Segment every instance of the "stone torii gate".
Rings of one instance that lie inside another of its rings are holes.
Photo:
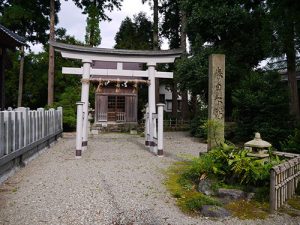
[[[96,48],[65,44],[57,42],[51,41],[48,43],[53,46],[64,58],[77,59],[81,60],[83,65],[81,68],[77,68],[63,67],[61,71],[65,74],[73,74],[82,75],[81,103],[78,104],[77,111],[76,151],[76,156],[81,156],[81,150],[86,150],[88,143],[88,113],[89,91],[89,84],[92,75],[93,79],[97,77],[102,78],[106,76],[114,76],[134,79],[140,77],[145,77],[149,79],[148,96],[148,114],[149,115],[148,124],[144,124],[148,128],[149,134],[145,133],[146,137],[145,145],[152,147],[155,146],[154,137],[156,126],[156,120],[152,119],[155,117],[156,110],[155,93],[155,78],[173,78],[173,72],[158,72],[156,69],[157,64],[164,63],[174,63],[175,58],[179,57],[183,51],[181,49],[153,51],[143,50],[128,50],[112,49]],[[111,62],[117,62],[117,69],[95,69],[91,67],[92,63],[96,61]],[[146,71],[140,70],[127,70],[123,69],[123,63],[145,63],[148,68]],[[162,151],[158,151],[158,155],[163,153]],[[79,116],[82,111],[83,116]]]

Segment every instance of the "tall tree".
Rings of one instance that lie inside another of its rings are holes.
[[[186,31],[187,23],[187,19],[185,10],[181,4],[180,11],[180,47],[184,50],[183,57],[186,57],[187,55],[187,48],[186,44],[187,40],[187,35]],[[189,114],[188,95],[188,90],[182,90],[181,94],[182,98],[182,105],[181,107],[182,117],[185,121],[186,120],[189,118]]]
[[[146,17],[145,13],[139,13],[138,15],[134,16],[133,21],[128,17],[123,20],[119,29],[115,37],[116,44],[115,47],[117,49],[123,49],[146,50],[151,50],[153,46],[153,38],[152,27],[153,29],[152,22]],[[143,108],[147,102],[147,89],[139,89],[138,102],[138,109],[139,115],[137,116],[141,119],[144,116],[139,112],[142,112]]]
[[[185,51],[183,57],[186,53],[186,14],[182,6],[182,0],[167,0],[162,3],[160,10],[162,17],[161,34],[168,39],[170,48],[181,48]],[[188,119],[188,113],[189,109],[188,104],[188,98],[187,89],[181,89],[181,95],[182,99],[181,110],[181,115],[183,119]],[[175,105],[172,108],[172,112],[173,118],[177,116],[177,97],[178,86],[176,77],[178,76],[175,72],[175,78],[172,82],[172,105]]]
[[[47,103],[48,105],[52,105],[54,100],[54,58],[54,47],[50,45],[49,48],[49,58],[48,77],[48,99]],[[49,39],[50,41],[54,41],[55,37],[55,0],[50,0],[50,28]]]
[[[300,31],[300,9],[299,2],[295,0],[268,0],[267,3],[270,14],[271,23],[273,30],[272,41],[273,39],[273,56],[281,56],[285,53],[287,64],[288,83],[289,89],[290,109],[290,113],[300,120],[299,102],[297,82],[296,75],[296,62],[297,42],[299,49]]]
[[[86,30],[85,41],[87,45],[92,46],[96,46],[100,45],[101,41],[100,28],[99,29],[100,16],[98,10],[96,6],[96,2],[94,0],[94,4],[90,4],[92,5],[88,6],[87,13],[88,16],[86,22],[87,20]]]
[[[46,44],[48,40],[48,36],[45,31],[49,30],[50,0],[21,1],[11,0],[6,0],[4,1],[0,1],[0,23],[20,35],[26,37],[27,41],[33,44],[38,43]],[[59,1],[55,1],[55,10],[57,13],[60,9]]]
[[[120,10],[121,6],[121,3],[123,0],[81,0],[73,0],[78,7],[82,9],[84,14],[87,14],[90,6],[93,5],[95,5],[98,11],[100,19],[104,21],[108,20],[109,21],[112,19],[106,14],[105,10],[107,10],[110,12],[114,10],[115,8],[119,10]]]
[[[119,30],[116,34],[115,39],[116,43],[115,48],[118,49],[127,49],[144,50],[148,50],[152,49],[153,42],[152,29],[152,24],[147,18],[145,13],[140,12],[139,14],[134,16],[133,21],[128,17],[125,18],[121,23]]]
[[[21,1],[8,0],[0,2],[0,12],[1,16],[0,18],[0,22],[7,27],[20,35],[26,37],[27,41],[34,43],[40,43],[45,44],[47,40],[47,36],[45,30],[49,29],[48,17],[50,12],[49,9],[49,0],[25,1]],[[23,76],[23,57],[24,53],[21,49],[21,56],[19,76],[19,90],[18,105],[20,106],[22,103],[22,98],[23,82],[22,84]],[[58,11],[60,7],[59,2],[56,2],[53,7]]]
[[[159,24],[158,15],[159,13],[158,0],[153,0],[153,36],[153,50],[158,50],[159,48],[159,34],[158,30]],[[160,86],[159,82],[159,78],[155,78],[155,99],[157,104],[159,101],[159,86]],[[150,5],[151,4],[150,0],[142,0],[142,2],[143,4],[148,1],[149,1]]]
[[[202,83],[204,86],[196,92],[200,94],[201,90],[207,90],[207,81],[206,69],[202,66],[206,64],[207,58],[203,56],[207,53],[212,51],[215,53],[221,53],[226,55],[226,107],[226,117],[230,117],[232,112],[232,90],[238,87],[240,81],[243,77],[248,75],[251,70],[262,60],[269,56],[268,50],[265,46],[270,46],[269,41],[265,38],[270,30],[267,25],[266,20],[266,8],[265,1],[260,0],[256,1],[245,0],[241,1],[221,0],[204,0],[200,1],[196,0],[187,0],[182,2],[187,15],[187,32],[191,46],[191,52],[193,59],[189,58],[190,64],[196,66],[188,73],[200,71],[206,72],[203,74],[194,74],[194,76],[204,80],[194,81],[194,83]],[[208,95],[205,92],[203,96]],[[192,87],[195,86],[191,82]]]
[[[180,24],[179,1],[177,0],[167,0],[163,2],[161,8],[160,6],[160,11],[162,15],[163,20],[161,28],[161,34],[168,39],[170,49],[179,48],[180,46]],[[178,117],[177,111],[178,113],[178,87],[177,83],[175,79],[171,80],[170,79],[170,83],[172,95],[172,115],[173,119]],[[173,66],[169,68],[171,69],[175,68]]]
[[[115,7],[119,9],[120,9],[121,4],[122,0],[96,0],[92,1],[88,0],[73,0],[78,7],[82,9],[83,9],[83,13],[89,13],[89,10],[95,6],[94,11],[98,10],[98,12],[97,13],[102,20],[110,20],[110,18],[106,15],[105,10],[106,9],[110,11],[112,11]],[[54,98],[54,50],[52,46],[50,46],[49,49],[49,59],[48,80],[48,103],[49,105],[53,104]],[[54,40],[55,31],[54,26],[55,18],[55,0],[50,0],[50,33],[49,38],[50,40]]]
[[[158,30],[159,24],[158,15],[159,13],[158,0],[152,0],[154,1],[148,0],[142,0],[142,2],[143,4],[147,2],[148,1],[151,6],[153,3],[153,50],[158,50],[159,48],[159,34]]]
[[[20,49],[20,62],[19,79],[18,95],[18,99],[17,106],[20,107],[22,106],[23,87],[24,64],[24,46],[21,46]]]

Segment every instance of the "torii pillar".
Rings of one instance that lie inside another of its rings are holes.
[[[153,115],[154,114],[156,113],[156,107],[155,96],[156,98],[155,91],[155,77],[156,69],[155,71],[156,63],[149,63],[147,64],[148,68],[148,76],[150,83],[149,87],[148,88],[148,97],[149,117],[149,131],[150,136],[148,142],[150,149],[154,154],[157,154],[157,147],[154,141],[155,135],[154,130],[155,132],[156,124],[156,120],[154,120]]]
[[[83,64],[83,71],[82,78],[81,83],[82,81],[81,98],[81,102],[83,102],[83,121],[77,121],[77,123],[80,122],[78,123],[82,122],[83,126],[82,127],[82,150],[86,150],[87,149],[88,139],[88,116],[89,96],[89,88],[90,70],[92,62],[91,60],[82,60]]]

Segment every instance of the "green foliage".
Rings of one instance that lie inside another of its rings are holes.
[[[264,58],[265,54],[263,50],[263,43],[264,32],[263,21],[265,18],[264,1],[249,1],[213,0],[215,1],[207,0],[200,1],[196,0],[187,0],[183,2],[184,8],[187,12],[188,24],[188,34],[193,48],[201,46],[206,43],[223,50],[226,55],[226,59],[236,66],[238,70],[234,72],[235,75],[241,76],[240,72],[243,67],[249,69],[258,64],[258,62]]]
[[[166,0],[161,2],[161,6],[159,8],[160,13],[163,21],[162,20],[161,31],[161,35],[166,38],[168,39],[170,49],[179,48],[180,46],[180,27],[181,29],[180,22],[180,0]]]
[[[106,20],[110,21],[111,19],[107,14],[108,10],[110,12],[116,9],[120,10],[122,0],[73,0],[78,7],[82,9],[84,14],[87,14],[90,6],[94,4],[99,14],[101,20]]]
[[[212,197],[210,197],[198,192],[195,185],[192,180],[185,176],[184,175],[189,168],[190,162],[179,162],[167,169],[167,178],[165,182],[166,187],[170,192],[172,196],[176,199],[177,204],[183,212],[190,213],[194,213],[200,210],[203,205],[222,205],[219,201]]]
[[[241,184],[242,183],[248,184],[251,183],[255,185],[264,184],[268,182],[270,178],[270,170],[274,165],[274,164],[278,163],[278,159],[273,162],[269,163],[265,163],[264,159],[256,159],[252,157],[247,157],[248,150],[241,150],[236,154],[232,154],[232,158],[228,160],[228,164],[230,168],[237,180],[239,180]]]
[[[288,136],[288,138],[280,143],[281,147],[281,151],[288,152],[290,152],[300,154],[300,131],[297,127],[294,131],[294,134]]]
[[[257,186],[264,185],[268,185],[270,173],[269,172],[270,168],[277,164],[281,161],[277,158],[272,157],[270,161],[266,161],[252,157],[247,156],[248,150],[236,148],[235,146],[226,144],[224,143],[208,152],[207,154],[203,154],[198,158],[193,158],[189,167],[183,175],[186,179],[191,180],[197,183],[202,175],[204,174],[210,178],[215,178],[226,183],[233,184],[244,184]]]
[[[100,17],[98,9],[97,10],[96,5],[92,4],[91,5],[87,7],[87,13],[88,15],[86,21],[87,22],[86,29],[85,41],[87,45],[92,46],[96,46],[100,45],[101,41],[100,29],[99,27]]]
[[[252,72],[251,74],[241,81],[239,88],[233,92],[234,114],[234,118],[237,124],[236,135],[236,139],[244,141],[248,140],[253,136],[254,132],[260,132],[263,138],[273,144],[273,146],[278,147],[280,141],[282,141],[291,133],[292,123],[293,122],[289,114],[288,95],[286,86],[281,82],[279,74],[271,72]]]
[[[208,59],[209,55],[215,50],[209,47],[203,47],[197,52],[189,58],[184,57],[176,61],[175,66],[174,77],[179,86],[180,90],[189,90],[195,95],[199,94],[203,98],[204,102],[207,102],[208,88]]]
[[[195,211],[199,210],[205,205],[214,205],[219,206],[222,204],[219,201],[209,196],[204,195],[204,194],[199,193],[199,194],[193,197],[186,200],[185,205],[186,209],[190,211]]]
[[[140,12],[138,15],[135,15],[133,21],[128,17],[125,18],[122,22],[118,32],[117,33],[115,37],[116,44],[115,47],[117,49],[128,49],[143,50],[147,50],[152,49],[153,41],[152,31],[153,29],[152,24],[147,17],[145,13]]]
[[[30,42],[35,43],[37,42],[45,44],[48,40],[48,35],[45,31],[49,30],[49,17],[50,9],[49,11],[50,4],[50,0],[21,1],[8,0],[0,1],[0,23],[8,28],[13,31],[24,37]],[[55,10],[57,13],[60,9],[60,1],[55,1]],[[58,21],[56,17],[56,24]]]
[[[207,120],[208,113],[207,111],[207,107],[199,106],[198,105],[196,114],[195,114],[193,119],[191,120],[190,131],[191,135],[197,137],[202,138],[206,138],[207,136],[207,132],[205,128],[204,129],[204,125]]]
[[[80,87],[79,85],[76,87],[67,87],[63,93],[59,96],[59,100],[55,103],[54,107],[61,106],[63,107],[63,123],[64,131],[70,131],[75,130],[76,126],[76,103],[80,98]]]
[[[64,66],[78,67],[82,64],[80,62],[67,60],[62,58],[59,53],[55,53],[55,101],[52,107],[63,106],[63,117],[64,129],[69,130],[74,130],[76,118],[75,111],[76,113],[76,101],[80,101],[80,89],[81,85],[79,76],[66,75],[62,74],[61,68]],[[37,54],[31,53],[25,56],[24,75],[24,79],[23,102],[22,106],[34,109],[41,107],[45,107],[47,103],[47,92],[48,70],[48,50],[46,47],[43,51]],[[5,90],[6,94],[10,98],[6,98],[6,107],[17,107],[17,93],[19,68],[18,55],[16,52],[9,52],[11,60],[5,74],[6,82]],[[84,45],[73,37],[66,34],[66,29],[57,29],[57,39],[61,42],[72,44],[77,44]],[[91,103],[93,100],[91,97]]]

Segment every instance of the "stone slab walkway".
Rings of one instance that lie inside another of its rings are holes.
[[[126,134],[103,134],[92,137],[89,141],[89,149],[83,153],[83,158],[75,160],[74,154],[75,135],[66,134],[58,143],[35,159],[0,186],[0,224],[20,225],[55,224],[112,225],[131,225],[135,224],[148,225],[168,224],[173,225],[197,224],[206,225],[237,224],[290,225],[300,225],[299,218],[294,218],[284,215],[275,215],[264,221],[256,220],[252,221],[248,220],[242,221],[235,218],[231,218],[224,220],[212,220],[202,217],[192,218],[182,213],[175,205],[175,201],[166,190],[163,184],[164,176],[163,171],[172,163],[178,159],[178,154],[191,154],[197,156],[200,151],[206,151],[206,145],[200,143],[195,139],[188,137],[186,133],[165,133],[165,157],[161,158],[156,157],[147,151],[143,145],[144,139],[140,137]]]

